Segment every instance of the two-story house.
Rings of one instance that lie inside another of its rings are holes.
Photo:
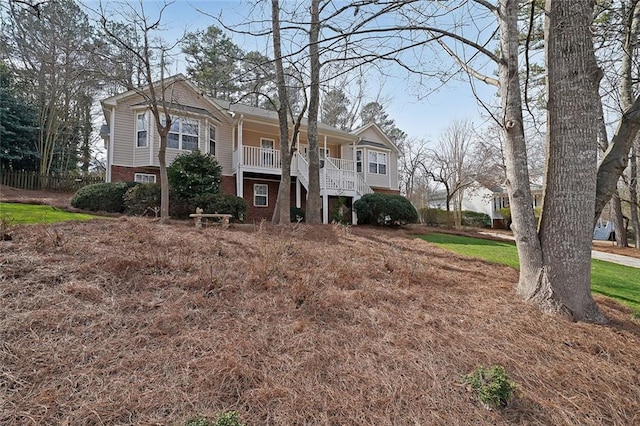
[[[247,200],[248,206],[247,220],[271,219],[273,213],[281,174],[279,126],[277,112],[210,98],[201,93],[195,85],[180,74],[164,80],[164,100],[170,107],[173,122],[167,143],[166,159],[168,165],[181,153],[196,150],[214,155],[222,168],[222,192],[234,194]],[[365,194],[375,192],[399,193],[398,168],[399,148],[374,124],[369,124],[350,133],[319,123],[318,127],[321,163],[320,178],[323,222],[327,224],[340,196],[348,207]],[[133,90],[102,100],[102,106],[108,130],[105,134],[107,153],[107,181],[159,182],[159,168],[158,153],[160,142],[148,104],[138,92]],[[292,187],[291,205],[305,209],[309,178],[307,128],[303,120],[291,166]]]

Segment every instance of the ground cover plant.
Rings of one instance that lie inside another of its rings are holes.
[[[160,225],[145,218],[123,217],[116,220],[66,223],[18,228],[12,241],[0,242],[0,424],[158,424],[183,425],[194,418],[217,420],[219,413],[237,412],[241,423],[249,425],[337,424],[360,425],[638,424],[640,409],[640,326],[626,308],[606,298],[596,299],[612,322],[608,327],[566,322],[520,301],[512,289],[518,273],[512,268],[466,258],[389,228],[294,225],[195,229],[191,224]],[[503,408],[487,411],[463,378],[480,366],[503,366],[519,395]]]
[[[593,259],[591,283],[593,292],[613,298],[632,308],[636,316],[640,316],[640,270],[630,267]],[[450,234],[431,233],[420,237],[421,238],[462,255],[482,259],[494,263],[506,265],[515,268],[519,267],[517,250],[514,243]]]
[[[95,219],[96,216],[87,214],[75,213],[62,210],[58,208],[46,205],[37,205],[17,203],[0,203],[0,219],[10,224],[24,224],[47,223],[52,223],[73,220],[86,220]]]

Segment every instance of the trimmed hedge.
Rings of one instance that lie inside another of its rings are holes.
[[[448,225],[446,210],[435,208],[423,208],[419,210],[420,216],[423,223],[430,226],[435,226]],[[478,227],[491,227],[492,224],[490,216],[484,213],[465,210],[462,213],[461,221],[463,226]],[[452,222],[454,213],[451,210]]]
[[[447,225],[447,214],[446,210],[435,208],[421,208],[419,211],[421,220],[426,225],[432,226]]]
[[[123,197],[128,190],[138,184],[134,182],[112,182],[110,183],[102,183],[90,185],[80,188],[74,195],[71,201],[71,205],[76,208],[93,211],[100,211],[116,213],[124,213],[125,207]]]
[[[160,184],[154,183],[147,183],[143,184],[140,184],[129,189],[123,197],[126,213],[133,215],[143,215],[152,213],[155,209],[159,209],[161,204],[161,188]]]
[[[490,216],[484,213],[471,211],[462,211],[462,215],[461,220],[463,226],[467,226],[484,228],[493,226],[492,224]]]
[[[408,199],[400,195],[395,195],[379,193],[374,193],[365,195],[354,203],[353,207],[357,214],[359,224],[388,225],[411,223],[418,221],[418,215],[416,210]]]

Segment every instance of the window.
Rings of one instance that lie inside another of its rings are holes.
[[[209,152],[210,154],[215,156],[216,154],[216,128],[210,125],[209,130]]]
[[[138,113],[136,116],[136,147],[148,147],[148,129],[147,122],[146,113]]]
[[[387,154],[382,152],[373,151],[369,151],[368,155],[369,163],[369,173],[374,174],[379,174],[383,175],[387,173],[386,171],[387,163]]]
[[[356,171],[360,173],[362,173],[362,157],[363,151],[361,150],[356,150]]]
[[[170,131],[167,136],[167,146],[168,148],[192,151],[198,149],[198,145],[199,125],[197,121],[184,118],[173,118]],[[165,122],[163,117],[163,126]]]
[[[254,206],[261,207],[268,207],[268,184],[254,184]]]
[[[140,183],[155,183],[156,181],[156,175],[154,174],[139,173],[135,173],[134,176],[134,181]]]

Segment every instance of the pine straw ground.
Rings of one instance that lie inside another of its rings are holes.
[[[516,298],[512,287],[518,276],[514,270],[459,257],[399,232],[335,226],[197,230],[184,224],[161,225],[141,219],[121,219],[18,228],[14,241],[0,243],[0,424],[40,425],[53,424],[181,424],[198,414],[212,417],[221,410],[237,410],[248,425],[400,425],[501,424],[640,425],[640,326],[622,306],[604,299],[598,300],[612,322],[607,327],[569,322],[542,314]],[[502,364],[519,387],[519,397],[504,410],[485,411],[460,379],[479,365]]]

